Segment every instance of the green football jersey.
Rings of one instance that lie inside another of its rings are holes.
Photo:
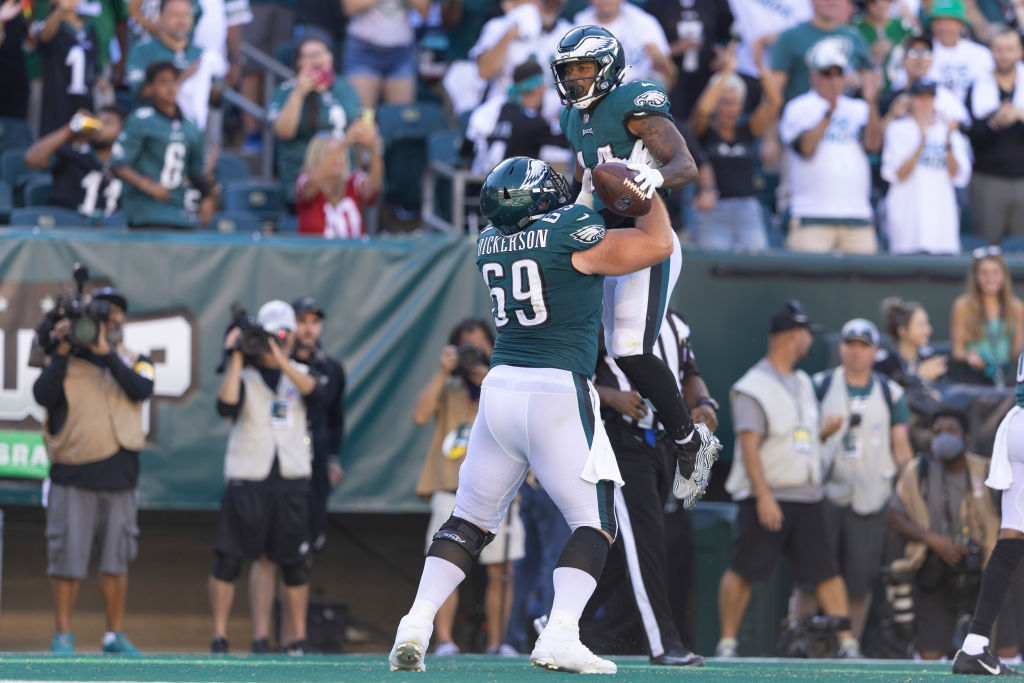
[[[180,114],[172,119],[151,107],[143,106],[133,112],[127,120],[113,148],[111,167],[131,166],[139,173],[157,181],[171,192],[169,202],[160,202],[128,183],[123,184],[122,208],[129,226],[168,225],[184,227],[196,227],[195,212],[198,206],[199,192],[189,184],[189,177],[202,176],[204,163],[204,145],[203,134],[193,122]]]
[[[626,163],[631,158],[641,163],[651,163],[652,158],[641,140],[626,129],[627,120],[634,116],[663,116],[673,121],[669,109],[670,103],[668,97],[660,85],[646,81],[635,81],[620,85],[598,101],[591,111],[566,107],[560,115],[561,127],[575,156],[577,164],[592,169],[599,164],[611,161]],[[605,206],[595,196],[595,208],[599,210]],[[655,160],[653,164],[656,168],[661,164]]]
[[[330,89],[319,95],[320,100],[315,119],[315,127],[311,125],[308,103],[303,105],[296,134],[291,140],[276,140],[276,159],[277,173],[287,202],[295,203],[295,183],[301,171],[306,149],[311,139],[321,130],[341,138],[349,124],[358,118],[362,106],[358,94],[346,79],[337,77]],[[271,122],[276,120],[295,84],[292,80],[281,84],[275,93],[267,116]]]
[[[183,71],[200,58],[202,50],[198,47],[190,43],[184,51],[177,51],[172,49],[155,37],[150,37],[137,43],[131,47],[126,64],[125,79],[126,85],[137,98],[145,80],[145,70],[148,65],[160,61],[170,61],[179,69]]]
[[[497,339],[491,359],[492,366],[501,365],[563,369],[590,377],[596,368],[604,276],[582,274],[573,267],[571,259],[574,252],[590,249],[605,237],[605,223],[597,212],[582,205],[571,204],[547,214],[520,232],[505,237],[490,225],[478,238],[476,263],[491,294]]]

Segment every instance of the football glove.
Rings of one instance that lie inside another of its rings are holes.
[[[664,178],[660,171],[645,165],[639,164],[628,164],[626,167],[637,172],[634,180],[638,185],[641,191],[644,192],[647,199],[651,199],[656,189],[660,187],[664,184]]]

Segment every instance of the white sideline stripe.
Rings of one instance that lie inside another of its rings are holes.
[[[616,487],[614,491],[614,505],[617,517],[620,521],[618,530],[623,541],[628,571],[630,576],[634,597],[643,623],[645,632],[648,639],[651,657],[657,657],[665,652],[659,627],[655,618],[642,576],[631,523],[626,505],[620,489]]]

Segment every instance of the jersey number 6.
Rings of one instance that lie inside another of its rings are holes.
[[[524,258],[512,262],[509,267],[511,276],[511,298],[521,304],[513,306],[517,322],[524,327],[532,327],[541,325],[547,322],[549,317],[544,290],[544,283],[539,264],[534,259]],[[481,271],[494,303],[493,312],[496,327],[500,328],[508,324],[509,318],[506,309],[507,300],[504,280],[505,274],[503,264],[496,262],[489,262],[482,265]]]

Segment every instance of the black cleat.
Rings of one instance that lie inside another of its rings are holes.
[[[953,661],[952,672],[956,674],[1018,676],[1024,676],[1024,672],[1016,670],[1001,663],[998,657],[994,655],[986,647],[980,655],[968,655],[961,650],[957,652]]]
[[[651,665],[660,666],[704,666],[705,662],[704,658],[697,654],[690,652],[684,649],[671,649],[656,657],[652,656],[649,661]]]
[[[251,652],[254,654],[269,654],[271,650],[269,642],[267,638],[262,638],[253,640],[251,646]]]
[[[214,654],[226,654],[229,650],[229,643],[225,638],[217,637],[211,643],[210,652]]]

